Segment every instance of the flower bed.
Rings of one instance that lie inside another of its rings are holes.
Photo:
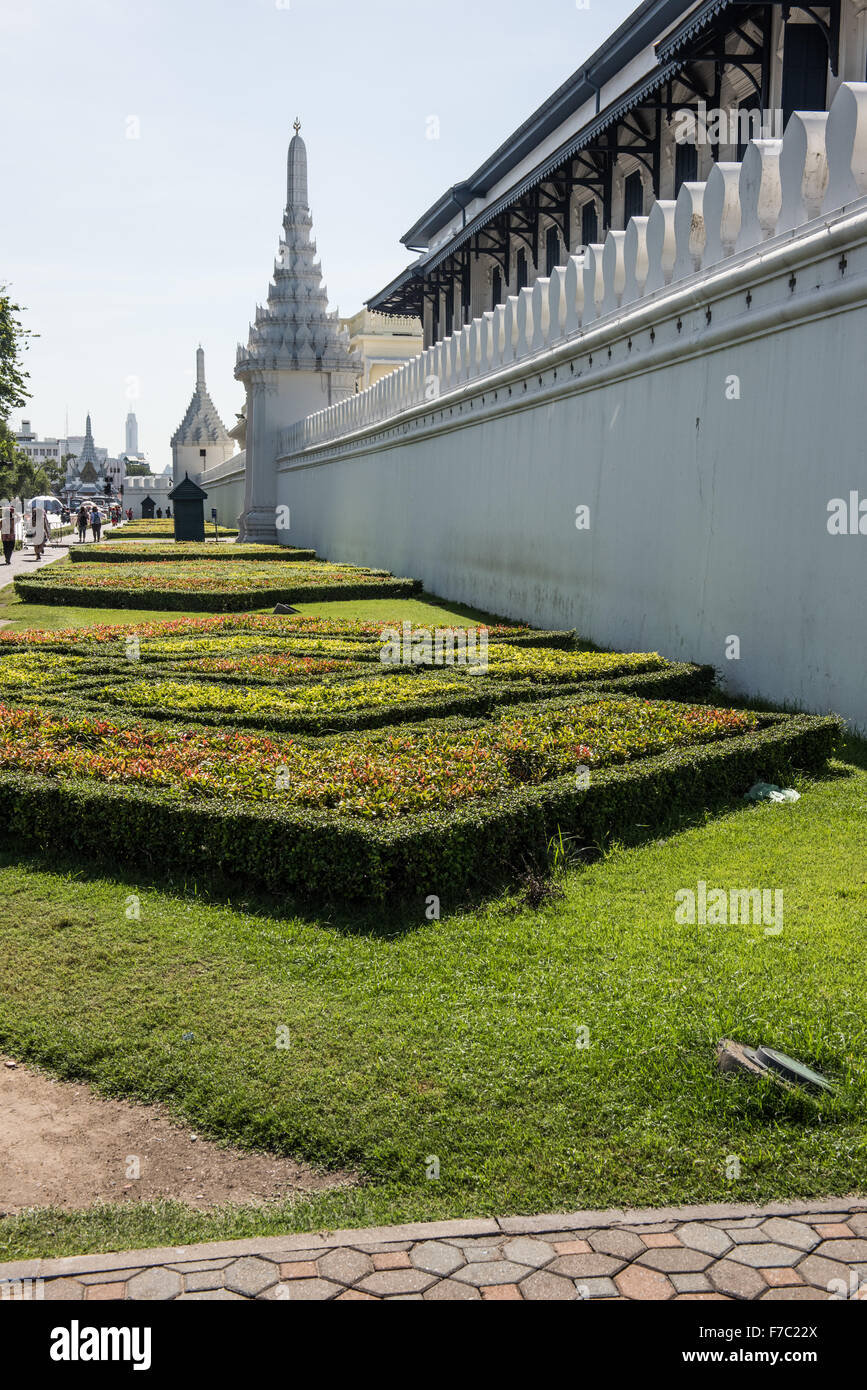
[[[756,713],[657,701],[593,699],[561,706],[502,712],[484,725],[453,731],[418,729],[375,739],[359,735],[313,746],[251,734],[188,732],[121,727],[106,720],[71,719],[35,710],[0,708],[0,768],[37,771],[60,778],[81,777],[167,787],[182,800],[211,795],[228,801],[271,800],[287,807],[339,808],[347,815],[385,819],[480,798],[493,798],[523,785],[540,785],[581,764],[597,769],[682,746],[694,745],[756,729],[764,722]]]
[[[655,825],[676,807],[702,809],[712,799],[739,795],[752,780],[786,781],[792,767],[818,768],[834,750],[842,729],[834,717],[768,715],[594,697],[562,703],[556,711],[538,706],[509,711],[474,729],[442,725],[397,735],[337,740],[317,748],[235,733],[203,737],[200,731],[130,729],[106,720],[69,720],[33,710],[0,709],[0,835],[111,862],[135,844],[146,862],[212,880],[218,874],[246,884],[339,897],[381,898],[392,891],[444,894],[496,880],[529,855],[540,854],[557,830],[596,845],[636,821]],[[589,786],[575,778],[575,764],[591,767]]]
[[[289,547],[251,544],[219,544],[204,542],[175,542],[170,544],[125,542],[119,540],[112,544],[92,544],[70,549],[70,559],[78,563],[119,563],[192,561],[231,562],[243,560],[312,562],[316,560],[316,550]]]
[[[143,519],[123,522],[121,526],[106,532],[106,539],[121,538],[125,540],[142,538],[167,539],[174,537],[174,518],[151,519]],[[229,537],[237,535],[237,528],[218,526],[217,532],[220,536]],[[213,522],[207,521],[206,526],[209,535],[213,536],[214,532]]]
[[[420,590],[419,580],[393,577],[386,572],[317,562],[282,565],[264,565],[256,561],[218,562],[181,560],[176,562],[97,564],[60,562],[14,581],[16,592],[23,601],[89,606],[204,609],[209,610],[247,610],[277,602],[384,597],[407,597]]]
[[[0,652],[6,646],[39,646],[73,650],[86,647],[108,651],[121,646],[127,635],[139,636],[143,652],[168,651],[183,639],[187,640],[187,651],[205,650],[197,644],[199,639],[212,641],[211,650],[232,651],[242,643],[252,648],[260,638],[263,651],[275,642],[282,646],[284,639],[304,635],[318,643],[345,640],[368,643],[371,654],[377,657],[383,629],[400,627],[400,619],[376,621],[317,616],[234,613],[169,619],[139,623],[103,624],[56,630],[30,629],[19,631],[0,629]],[[571,649],[575,646],[575,632],[534,630],[524,625],[490,624],[485,628],[490,642],[507,641],[512,644]]]

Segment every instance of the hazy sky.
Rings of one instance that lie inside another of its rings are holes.
[[[182,417],[193,388],[196,345],[204,345],[209,390],[228,427],[244,400],[233,374],[236,343],[244,340],[256,303],[265,301],[285,199],[285,153],[296,113],[308,148],[311,209],[331,306],[351,313],[411,260],[398,238],[445,189],[465,177],[636,8],[637,0],[590,0],[589,10],[565,0],[213,0],[0,0],[3,96],[0,120],[0,272],[38,337],[27,355],[33,398],[23,413],[42,435],[59,434],[83,432],[85,411],[91,410],[97,444],[118,452],[131,391],[143,448],[160,470],[170,459],[169,439]],[[440,139],[425,138],[431,115],[439,117]]]

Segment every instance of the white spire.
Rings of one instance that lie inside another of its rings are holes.
[[[312,220],[308,204],[306,147],[299,133],[300,121],[296,120],[287,158],[287,201],[283,222],[283,231],[265,306],[258,305],[246,347],[238,347],[235,376],[242,381],[246,373],[258,368],[285,368],[303,371],[359,371],[360,356],[349,352],[345,335],[341,335],[336,316],[328,312],[327,291],[322,282],[321,266],[315,258],[316,247],[312,237]]]
[[[232,441],[210,397],[206,387],[203,349],[199,346],[196,353],[196,387],[182,422],[171,439],[171,445],[227,443],[231,445]]]
[[[290,208],[309,210],[307,184],[307,159],[306,146],[300,136],[300,121],[297,117],[294,124],[295,136],[290,140],[287,162],[287,214]]]

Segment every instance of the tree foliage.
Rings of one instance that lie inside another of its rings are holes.
[[[0,496],[11,498],[48,491],[56,482],[57,464],[37,465],[17,444],[9,420],[11,413],[23,407],[29,398],[28,382],[30,374],[23,368],[22,357],[31,333],[20,321],[21,307],[12,301],[5,285],[0,285]]]

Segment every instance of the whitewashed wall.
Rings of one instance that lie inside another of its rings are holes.
[[[568,627],[607,647],[659,650],[669,658],[710,661],[721,669],[731,689],[821,710],[832,708],[867,726],[867,168],[867,85],[842,86],[830,115],[793,116],[783,141],[754,141],[741,165],[719,165],[706,184],[685,185],[676,204],[660,204],[594,249],[360,396],[308,419],[286,432],[277,499],[291,508],[290,543],[314,545],[322,554],[419,576],[431,592],[516,619]],[[836,498],[854,506],[856,534],[830,534],[829,507]],[[589,527],[576,529],[578,507],[589,507]],[[864,534],[858,533],[858,507],[864,498]],[[427,401],[434,379],[441,395]]]
[[[206,526],[211,523],[211,509],[216,507],[218,514],[218,525],[236,529],[239,516],[243,509],[245,492],[245,455],[242,451],[205,472],[197,473],[195,480],[209,494],[204,504]]]

